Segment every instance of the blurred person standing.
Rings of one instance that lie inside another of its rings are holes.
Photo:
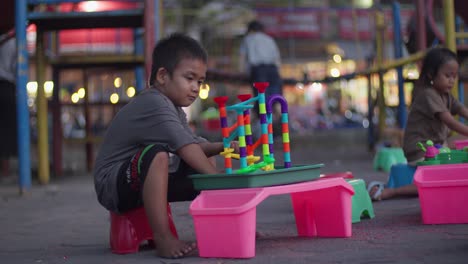
[[[248,73],[251,84],[255,82],[269,82],[269,86],[265,93],[266,98],[274,94],[282,95],[282,82],[279,71],[281,60],[279,49],[274,39],[264,32],[264,26],[259,21],[253,20],[248,25],[247,33],[242,41],[240,48],[240,70]],[[258,95],[257,90],[252,85],[254,96]],[[258,115],[258,104],[256,104],[256,110]]]
[[[1,39],[7,39],[0,42],[0,124],[2,124],[2,128],[0,130],[0,138],[1,142],[0,147],[0,160],[1,174],[6,177],[9,173],[9,159],[12,157],[17,156],[17,125],[16,92],[16,65],[17,61],[16,56],[16,43],[15,38],[9,38],[5,36],[6,32],[1,32]]]

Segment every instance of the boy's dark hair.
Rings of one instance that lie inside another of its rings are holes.
[[[447,62],[453,60],[457,61],[457,56],[454,52],[447,48],[441,47],[438,47],[430,49],[424,58],[421,71],[419,79],[420,83],[425,86],[431,86],[431,81],[437,74],[441,66]]]
[[[247,27],[248,32],[254,32],[263,31],[264,29],[264,28],[263,24],[256,20],[253,21],[251,21],[248,25],[248,29]]]
[[[199,59],[206,63],[207,63],[207,54],[204,48],[194,39],[186,35],[179,33],[174,33],[167,37],[160,40],[153,49],[151,73],[149,81],[150,86],[154,84],[158,69],[165,68],[171,76],[178,63],[183,59]]]

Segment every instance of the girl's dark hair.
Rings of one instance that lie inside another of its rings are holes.
[[[446,63],[452,60],[457,61],[457,56],[454,52],[449,49],[442,47],[439,47],[430,49],[424,58],[420,75],[419,80],[424,86],[429,86],[431,81],[437,74],[441,66]]]
[[[178,63],[183,59],[199,59],[206,63],[207,63],[207,54],[204,48],[194,39],[186,35],[179,33],[175,33],[160,40],[153,49],[151,73],[149,81],[151,87],[154,83],[158,69],[165,68],[171,76]]]
[[[419,78],[416,85],[413,90],[412,95],[412,101],[413,101],[418,91],[423,88],[431,86],[431,81],[437,74],[441,66],[446,63],[452,60],[457,61],[457,56],[454,52],[447,48],[441,47],[436,47],[429,50],[425,56],[423,60],[422,67]]]

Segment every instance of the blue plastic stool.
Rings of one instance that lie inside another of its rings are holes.
[[[400,164],[395,164],[391,166],[389,178],[387,183],[386,186],[390,188],[396,188],[401,186],[408,185],[413,183],[413,177],[417,167],[416,166],[412,166],[404,163],[398,163]]]

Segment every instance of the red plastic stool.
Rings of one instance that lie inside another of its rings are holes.
[[[153,242],[153,233],[148,221],[147,216],[143,207],[141,207],[122,214],[118,214],[110,212],[111,219],[110,234],[110,244],[112,252],[118,254],[125,254],[138,252],[140,244],[144,241],[148,241],[151,245]],[[170,205],[168,203],[167,212],[171,231],[177,238],[178,236],[177,231],[173,221]]]

